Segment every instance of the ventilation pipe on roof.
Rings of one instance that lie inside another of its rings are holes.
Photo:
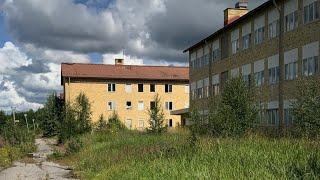
[[[240,1],[235,4],[235,8],[228,8],[224,10],[224,24],[225,26],[240,18],[242,16],[248,13],[248,0],[238,0]]]

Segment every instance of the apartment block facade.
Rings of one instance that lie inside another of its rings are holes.
[[[180,116],[170,115],[171,110],[186,108],[189,106],[189,68],[183,67],[140,66],[132,66],[122,65],[122,60],[118,59],[116,65],[88,64],[61,64],[61,81],[64,91],[64,98],[66,102],[73,102],[76,97],[82,92],[88,97],[91,104],[92,118],[92,122],[97,122],[101,114],[107,119],[115,112],[118,114],[121,120],[127,128],[132,129],[143,130],[149,126],[149,119],[148,110],[155,106],[154,98],[157,93],[161,100],[161,105],[163,109],[168,127],[175,127],[182,124]]]
[[[258,91],[260,115],[260,124],[267,126],[278,126],[281,110],[283,119],[281,122],[285,125],[290,125],[292,121],[291,108],[291,104],[295,99],[296,79],[300,77],[308,77],[310,76],[319,77],[320,64],[319,59],[320,50],[319,46],[320,38],[320,0],[270,0],[250,12],[244,13],[242,11],[247,10],[247,1],[242,1],[235,6],[232,10],[232,17],[228,16],[229,7],[225,12],[225,18],[233,18],[232,21],[225,19],[225,26],[221,29],[187,49],[183,52],[189,52],[190,76],[190,100],[191,108],[196,108],[204,115],[208,114],[210,99],[221,92],[224,83],[229,79],[234,77],[241,76],[248,86],[253,86],[257,87]],[[234,13],[238,8],[242,15],[234,20]]]

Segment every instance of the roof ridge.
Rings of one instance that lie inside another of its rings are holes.
[[[65,62],[61,63],[61,64],[70,65],[88,65],[101,66],[105,66],[120,67],[156,67],[171,68],[190,68],[187,66],[168,66],[152,65],[123,65],[107,64],[102,64],[86,63],[63,63]]]

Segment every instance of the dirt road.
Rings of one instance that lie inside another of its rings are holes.
[[[33,158],[34,162],[30,163],[15,162],[12,167],[5,169],[0,172],[0,180],[39,180],[54,179],[61,180],[68,179],[72,179],[72,172],[70,168],[51,162],[47,160],[48,155],[53,154],[52,148],[49,146],[54,144],[54,140],[44,139],[36,139],[37,152],[33,153]]]

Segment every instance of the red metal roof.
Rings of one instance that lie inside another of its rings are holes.
[[[175,81],[189,81],[189,67],[182,67],[160,66],[143,66],[121,65],[116,65],[94,64],[67,63],[61,63],[61,77],[69,77],[88,78],[105,79],[138,80],[152,80]]]

